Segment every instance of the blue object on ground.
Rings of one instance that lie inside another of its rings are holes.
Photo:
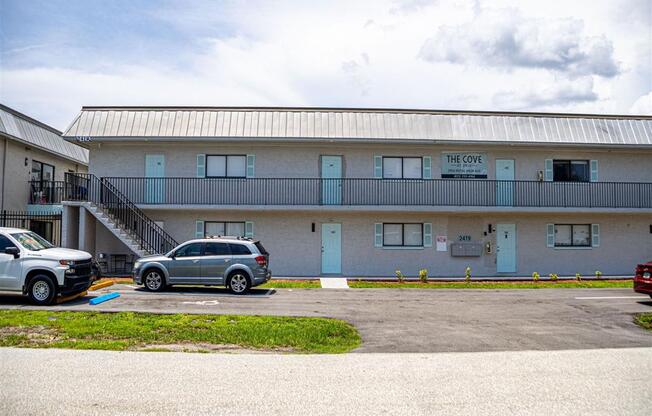
[[[97,297],[90,300],[89,303],[91,305],[96,305],[112,299],[116,298],[120,296],[120,294],[116,292],[115,292]]]

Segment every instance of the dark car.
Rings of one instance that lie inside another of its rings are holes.
[[[646,294],[652,297],[652,262],[648,262],[637,265],[636,272],[634,279],[634,289],[636,292]]]

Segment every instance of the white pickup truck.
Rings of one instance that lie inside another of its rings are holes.
[[[0,291],[19,292],[28,296],[35,305],[45,305],[52,304],[56,299],[58,295],[69,295],[84,291],[91,285],[93,277],[92,268],[92,257],[89,253],[77,250],[55,247],[36,233],[22,229],[0,227]]]

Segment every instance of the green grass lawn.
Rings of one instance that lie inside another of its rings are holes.
[[[412,281],[401,283],[394,281],[369,281],[349,279],[348,283],[351,288],[407,288],[434,289],[531,289],[554,288],[632,288],[632,280],[585,280],[580,282],[567,280],[554,282],[548,281],[540,281],[536,283],[529,281],[515,281],[511,282],[507,281],[496,282],[484,281],[473,281],[469,283],[461,281],[449,282],[435,281],[431,280],[426,284],[419,282]],[[321,288],[319,280],[273,280],[258,287],[262,288]]]
[[[207,351],[222,346],[226,346],[260,350],[306,353],[344,353],[358,347],[361,341],[359,334],[353,326],[341,320],[322,318],[222,315],[196,315],[178,314],[170,315],[126,312],[115,313],[0,310],[0,346],[117,350],[170,350],[165,346],[174,345],[176,350],[184,350],[183,346],[188,345],[188,350]]]
[[[652,312],[647,312],[649,313],[642,313],[635,315],[634,320],[635,323],[644,328],[648,330],[652,331]]]

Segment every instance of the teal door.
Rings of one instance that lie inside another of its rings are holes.
[[[342,201],[342,156],[321,156],[322,200],[322,205],[340,205]]]
[[[496,224],[496,247],[497,259],[496,261],[498,273],[512,273],[516,272],[516,228],[515,224]]]
[[[513,206],[514,192],[514,160],[496,159],[496,206]]]
[[[335,223],[323,223],[321,229],[322,249],[322,262],[321,272],[324,274],[337,274],[341,273],[341,224]]]
[[[145,202],[149,204],[159,204],[164,202],[164,185],[165,167],[165,160],[164,155],[147,154],[145,157],[145,177],[147,178],[145,181]]]

